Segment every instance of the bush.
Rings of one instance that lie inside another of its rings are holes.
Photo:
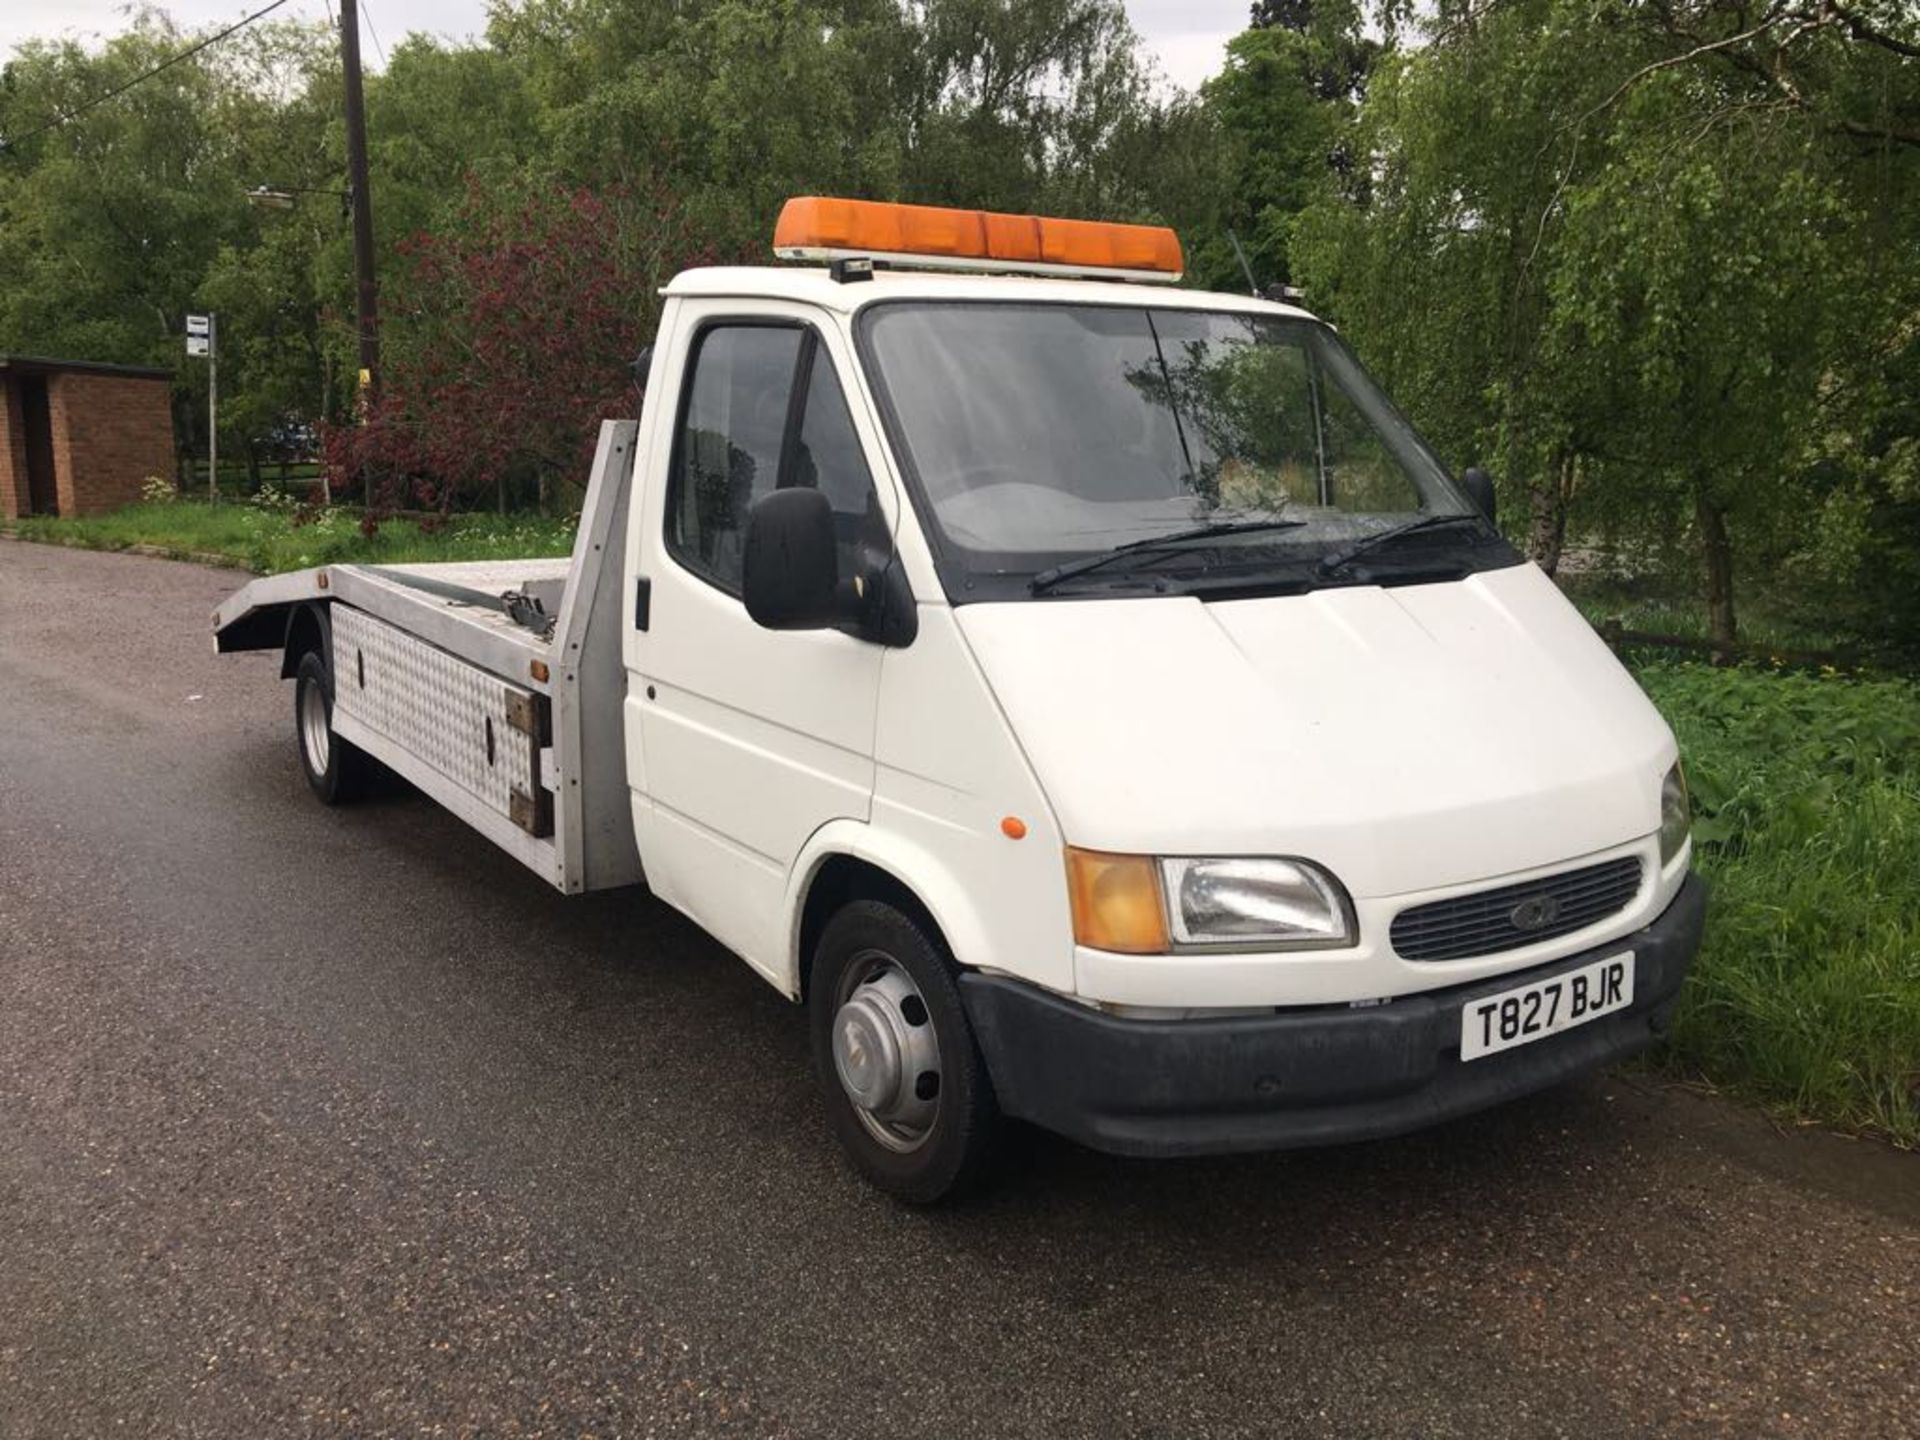
[[[1706,940],[1678,1014],[1664,1063],[1756,1095],[1798,1113],[1920,1144],[1920,686],[1901,680],[1861,681],[1669,662],[1642,666],[1638,676],[1678,733],[1695,804],[1696,863],[1713,887]]]
[[[558,485],[585,475],[602,419],[640,414],[639,383],[631,367],[657,323],[660,289],[678,270],[716,258],[694,232],[678,199],[662,190],[617,187],[559,192],[527,184],[506,193],[475,183],[443,229],[402,242],[403,267],[387,303],[413,319],[387,351],[383,391],[359,424],[326,429],[325,460],[339,494],[364,479],[364,492],[380,510],[414,507],[448,510],[514,502],[548,508]]]

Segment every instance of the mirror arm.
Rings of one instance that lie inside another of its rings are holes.
[[[892,551],[882,568],[872,573],[868,602],[870,617],[868,632],[877,643],[898,648],[905,648],[913,643],[918,630],[917,604],[897,551]]]
[[[1461,475],[1461,484],[1468,497],[1483,514],[1490,523],[1497,523],[1497,497],[1493,480],[1486,470],[1476,465],[1467,468]]]
[[[842,628],[853,637],[894,648],[905,648],[916,638],[918,629],[917,606],[897,551],[884,554],[869,548],[863,554],[863,585],[843,581],[842,593],[848,620]]]

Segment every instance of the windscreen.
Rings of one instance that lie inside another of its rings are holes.
[[[1235,540],[1245,564],[1298,561],[1424,516],[1472,516],[1469,504],[1332,333],[1316,322],[1258,315],[1110,305],[899,302],[874,306],[864,317],[864,340],[896,443],[916,486],[946,572],[1006,579],[1030,576],[1067,561],[1183,535],[1197,527],[1248,532]],[[1139,561],[1163,577],[1181,573],[1182,557],[1143,550]],[[1109,583],[1128,570],[1116,564],[1101,571]]]

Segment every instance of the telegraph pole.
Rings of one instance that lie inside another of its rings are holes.
[[[373,232],[369,186],[366,131],[358,29],[357,0],[341,0],[339,11],[344,80],[347,163],[351,202],[356,285],[356,312],[358,336],[359,380],[356,399],[362,406],[377,397],[379,382],[379,342]]]

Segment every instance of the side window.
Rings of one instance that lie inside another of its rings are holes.
[[[667,543],[672,553],[691,569],[729,592],[739,593],[747,513],[754,500],[776,488],[793,382],[805,331],[793,326],[721,325],[707,330],[697,338],[666,502]]]
[[[740,593],[747,515],[754,501],[779,486],[800,485],[821,489],[833,505],[842,576],[855,574],[863,546],[884,549],[888,538],[869,469],[833,364],[812,331],[794,326],[723,324],[706,330],[696,340],[666,501],[666,538],[669,549],[687,567],[729,593]],[[796,381],[805,386],[801,407],[793,406]]]

